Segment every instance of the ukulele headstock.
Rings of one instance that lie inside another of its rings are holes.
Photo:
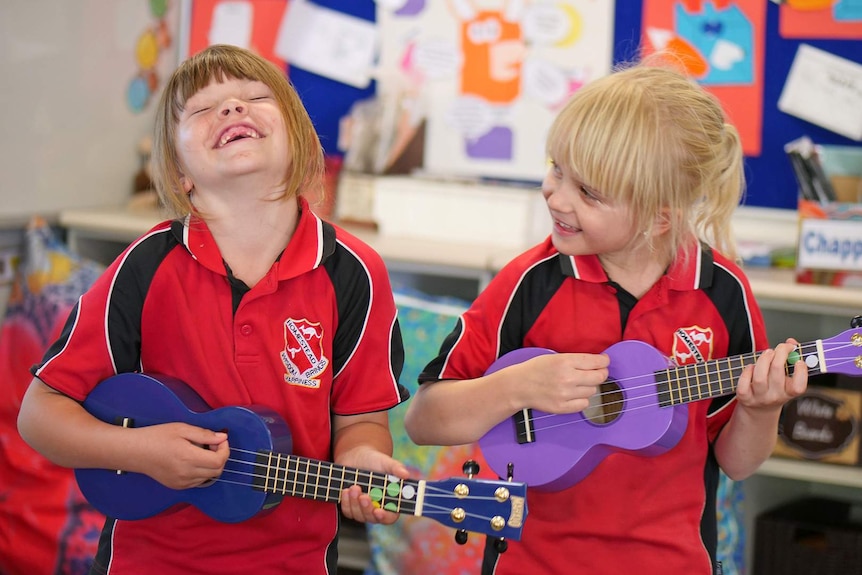
[[[494,537],[519,540],[527,513],[526,484],[508,481],[471,478],[454,478],[438,481],[426,481],[424,499],[421,514],[457,530],[463,538],[467,532],[480,533]]]
[[[862,376],[862,317],[856,315],[851,322],[851,328],[833,337],[819,340],[818,354],[803,354],[803,359],[813,373],[821,373],[834,372],[852,376]],[[816,356],[822,354],[822,358]]]

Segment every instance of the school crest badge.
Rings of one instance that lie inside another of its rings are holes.
[[[674,339],[672,349],[672,358],[676,365],[682,365],[696,363],[701,363],[712,358],[714,335],[712,328],[702,328],[698,326],[692,326],[678,329],[674,332]]]
[[[323,330],[320,323],[311,322],[306,319],[296,319],[290,318],[284,321],[284,349],[281,353],[281,359],[286,368],[285,381],[290,384],[313,388],[320,388],[320,381],[316,378],[328,367],[329,361],[325,356],[322,343],[323,335]]]

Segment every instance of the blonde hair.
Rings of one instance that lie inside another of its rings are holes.
[[[272,90],[285,122],[290,156],[283,180],[284,192],[280,199],[291,198],[314,186],[322,193],[324,163],[322,146],[310,118],[299,97],[283,71],[267,60],[245,49],[227,45],[213,45],[186,60],[175,70],[164,89],[156,111],[153,147],[151,162],[152,178],[162,204],[178,218],[195,211],[190,199],[184,192],[181,179],[183,175],[175,146],[176,131],[180,116],[188,99],[215,79],[222,80],[227,78],[260,81]]]
[[[731,258],[737,257],[730,223],[731,217],[744,192],[743,156],[737,130],[728,123],[716,98],[681,73],[667,66],[642,64],[619,67],[614,73],[591,82],[577,92],[555,119],[549,133],[547,151],[556,162],[565,163],[586,184],[606,197],[624,202],[629,206],[637,231],[651,237],[649,233],[660,215],[666,214],[671,224],[660,247],[670,259],[676,256],[680,247],[694,236]]]

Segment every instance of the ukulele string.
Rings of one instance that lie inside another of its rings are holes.
[[[624,383],[661,373],[677,371],[705,365],[704,363],[690,364],[669,366],[666,370],[658,370],[649,374],[643,374],[609,380],[604,383]],[[742,370],[744,366],[726,366],[715,371],[702,374],[695,374],[696,378],[714,376],[723,377]],[[830,360],[830,366],[839,367],[854,363],[857,356],[847,356],[842,361]],[[710,382],[696,382],[692,384],[677,387],[679,391],[690,391]],[[652,381],[642,385],[630,387],[626,391],[634,391],[642,389],[655,387],[656,383]],[[854,347],[852,343],[838,344],[828,350],[824,345],[824,351],[832,352],[849,347]],[[615,396],[621,393],[617,390],[599,392],[592,397]],[[712,360],[705,363],[723,364],[727,358]],[[661,395],[656,393],[651,395],[639,396],[646,398]],[[609,406],[624,401],[618,401],[605,404]],[[749,359],[756,360],[759,355],[752,355]],[[688,376],[680,379],[691,380]]]
[[[338,480],[348,484],[347,487],[341,488],[336,486],[328,485],[321,488],[328,490],[340,491],[355,484],[362,487],[372,482],[376,476],[389,476],[385,474],[379,474],[359,470],[358,475],[352,471],[350,475],[358,476],[352,482],[346,477]],[[312,483],[311,479],[317,480],[324,479],[329,483],[334,478],[330,475],[320,473],[300,472],[307,480],[296,484],[307,487],[314,486],[320,490],[321,485]],[[431,497],[453,497],[451,491],[425,483],[425,495]],[[255,473],[236,470],[225,469],[225,471],[259,479],[267,480],[269,476]],[[267,465],[253,461],[229,457],[227,461],[252,466],[265,466]],[[261,452],[232,447],[231,452],[243,453],[258,456]],[[496,500],[495,495],[481,496],[469,495],[465,498],[476,500]],[[395,482],[404,482],[402,478],[395,478]],[[357,479],[362,477],[362,481]]]
[[[441,515],[451,514],[452,508],[433,503],[427,500],[441,495],[430,494],[426,492],[426,499],[423,499],[422,516]],[[340,502],[340,497],[333,497],[332,492],[340,495],[341,489],[331,486],[327,486],[323,488],[327,493],[319,495],[327,500],[335,500]],[[212,480],[213,483],[217,482],[232,485],[250,486],[248,482],[228,479],[221,476]],[[230,469],[225,469],[222,474],[229,473],[242,477],[265,478],[261,475]],[[457,499],[460,501],[495,500],[494,496],[468,496]],[[278,490],[273,490],[269,493],[288,495],[302,498],[306,492],[286,491],[280,494]],[[490,521],[493,517],[466,511],[467,517]],[[309,492],[310,498],[315,498],[320,491],[320,486],[315,486],[313,490]],[[411,499],[392,498],[392,502],[407,502],[415,504],[417,502]],[[233,459],[227,461],[254,464],[253,462]],[[450,493],[447,498],[456,497]],[[306,482],[303,486],[310,486]]]
[[[533,426],[533,432],[551,429],[577,423],[600,423],[603,418],[617,418],[627,413],[655,407],[651,404],[613,411],[612,409],[598,416],[590,417],[583,414],[583,418],[552,425],[546,425],[541,427]],[[682,370],[693,366],[704,365],[705,364],[687,364],[679,366],[671,366],[666,370],[659,370],[647,375],[637,375],[619,379],[609,380],[604,383],[624,383],[660,373]],[[729,366],[704,374],[695,374],[698,378],[700,375],[721,377],[728,375],[734,375],[745,367],[741,365],[736,367]],[[831,353],[847,348],[858,347],[851,343],[827,344],[823,342],[823,351]],[[697,382],[680,386],[675,389],[681,398],[685,391],[697,390],[705,384],[710,386],[710,382]],[[856,363],[857,356],[848,356],[837,360],[830,358],[830,365],[834,368]],[[657,382],[651,381],[645,384],[626,388],[626,392],[635,391],[646,388],[655,388]],[[534,423],[542,420],[572,414],[558,414],[549,413],[531,418]],[[600,399],[605,396],[619,396],[623,391],[615,390],[599,392],[593,396]],[[622,399],[600,404],[606,408],[632,402],[632,400]],[[638,396],[633,399],[648,400],[663,394],[657,392]],[[803,351],[808,348],[816,350],[815,344],[800,344],[799,349]],[[709,362],[717,365],[725,362],[727,357]],[[760,354],[751,354],[750,359],[757,359]],[[527,432],[518,431],[518,436],[526,436]],[[684,381],[689,381],[691,377],[684,377]],[[699,399],[694,397],[689,393],[691,400]],[[708,393],[705,398],[713,397]],[[669,390],[664,394],[671,394]],[[728,394],[733,390],[728,390]]]

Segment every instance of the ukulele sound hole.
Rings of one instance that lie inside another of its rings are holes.
[[[603,425],[611,423],[617,419],[622,411],[624,398],[620,386],[614,381],[606,381],[599,388],[599,392],[591,397],[589,406],[583,412],[585,418],[596,424]]]

